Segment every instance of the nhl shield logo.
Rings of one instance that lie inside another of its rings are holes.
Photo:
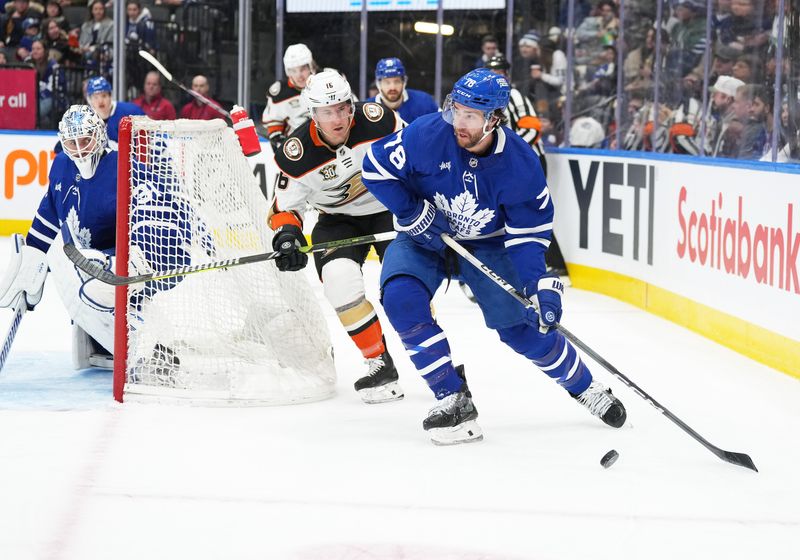
[[[284,144],[283,149],[284,155],[289,159],[293,161],[297,161],[302,158],[303,152],[303,148],[302,144],[299,139],[295,138],[289,138]]]

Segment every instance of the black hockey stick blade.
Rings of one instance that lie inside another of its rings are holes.
[[[85,257],[72,241],[64,243],[64,251],[67,256],[80,270],[104,283],[115,286],[122,286],[175,277],[201,272],[220,269],[272,260],[280,256],[280,252],[261,253],[242,257],[187,266],[163,271],[131,276],[124,276],[118,275],[106,269],[100,261]],[[320,252],[345,247],[388,241],[397,236],[395,231],[319,243],[302,247],[300,251],[306,253]]]
[[[744,467],[752,470],[758,473],[758,470],[749,455],[743,453],[727,451],[719,449],[720,453],[716,455],[722,459],[732,464]]]

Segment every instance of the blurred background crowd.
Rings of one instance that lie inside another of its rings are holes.
[[[545,146],[588,147],[781,162],[800,161],[798,141],[800,73],[800,0],[508,0],[502,8],[448,9],[439,11],[443,27],[437,27],[437,10],[374,11],[356,8],[349,11],[330,11],[332,2],[318,2],[318,11],[292,10],[292,6],[314,2],[252,1],[249,22],[250,85],[248,98],[250,115],[261,115],[269,86],[284,75],[280,60],[284,46],[302,42],[309,46],[319,67],[333,66],[346,75],[361,99],[372,95],[375,63],[385,57],[399,57],[405,65],[409,86],[429,93],[439,102],[464,72],[485,64],[494,54],[504,54],[510,61],[512,83],[531,99],[537,113]],[[139,105],[157,118],[176,118],[191,100],[178,88],[163,86],[161,78],[137,53],[141,48],[155,55],[179,81],[230,108],[237,99],[237,70],[239,63],[238,0],[117,0],[81,2],[74,0],[14,0],[0,6],[2,45],[0,65],[33,65],[39,77],[39,128],[54,128],[66,107],[85,98],[86,79],[97,74],[113,80],[115,30],[111,17],[113,2],[125,2],[125,88],[116,95]]]

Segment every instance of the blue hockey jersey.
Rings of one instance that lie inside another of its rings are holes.
[[[418,90],[405,88],[403,94],[403,102],[396,111],[406,123],[410,123],[419,117],[427,114],[439,112],[439,108],[436,103],[433,97],[426,93]],[[380,93],[378,95],[367,100],[383,104]]]
[[[136,104],[129,102],[115,102],[110,115],[106,122],[107,130],[109,141],[118,142],[119,134],[119,125],[122,118],[126,116],[141,115],[145,115],[144,111]]]
[[[395,215],[405,218],[413,216],[420,197],[429,200],[446,216],[452,229],[465,244],[497,245],[498,250],[506,249],[524,285],[536,280],[545,273],[544,254],[550,243],[554,211],[546,181],[538,158],[523,139],[506,127],[499,127],[494,134],[494,141],[487,155],[477,156],[458,146],[452,127],[439,113],[421,117],[405,128],[374,143],[363,162],[362,180],[367,189]]]
[[[63,224],[68,223],[72,232],[78,237],[77,242],[84,247],[102,250],[114,249],[115,243],[116,215],[116,205],[117,151],[107,150],[101,159],[94,175],[90,180],[81,177],[76,166],[65,153],[59,153],[54,160],[49,175],[49,187],[40,204],[26,238],[27,244],[47,252]]]

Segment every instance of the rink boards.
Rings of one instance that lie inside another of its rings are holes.
[[[800,166],[638,154],[617,157],[618,152],[560,149],[548,154],[549,181],[556,208],[555,231],[574,286],[607,294],[646,309],[781,371],[800,378],[800,232]]]
[[[556,206],[555,230],[574,286],[607,294],[657,314],[779,370],[800,378],[800,233],[800,165],[753,163],[631,153],[619,158],[616,152],[561,149],[548,153],[549,182]],[[3,197],[0,206],[0,235],[26,232],[48,183],[47,177],[57,139],[54,132],[24,132],[0,131],[0,160],[3,166]],[[262,141],[263,153],[249,159],[261,188],[267,193],[273,166],[269,144]]]

